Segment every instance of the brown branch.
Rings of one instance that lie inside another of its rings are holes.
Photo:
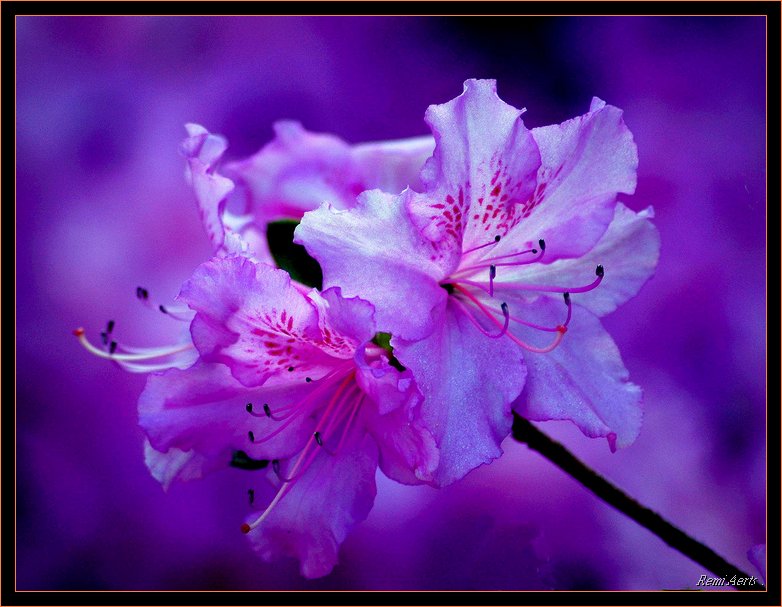
[[[513,438],[535,450],[583,485],[601,499],[656,535],[670,546],[704,567],[719,577],[729,580],[734,576],[741,578],[750,578],[751,576],[728,562],[709,547],[696,540],[668,522],[655,512],[637,502],[580,461],[562,445],[548,437],[527,420],[515,413],[512,431]],[[766,590],[762,584],[758,583],[751,586],[745,585],[734,586],[738,590]]]

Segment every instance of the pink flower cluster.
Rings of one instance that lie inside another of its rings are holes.
[[[81,329],[77,333],[86,347],[132,371],[152,372],[139,402],[140,422],[147,435],[146,461],[151,472],[164,486],[231,465],[261,470],[271,489],[242,527],[264,560],[286,555],[297,557],[307,578],[328,574],[337,562],[340,543],[373,506],[376,468],[398,483],[444,486],[498,457],[515,411],[531,420],[571,420],[589,437],[605,437],[612,451],[635,440],[641,423],[640,388],[630,382],[618,350],[599,320],[635,294],[654,272],[660,244],[650,209],[635,214],[616,199],[635,190],[637,150],[620,110],[594,98],[588,113],[561,124],[527,130],[518,110],[501,101],[492,80],[468,80],[461,95],[448,103],[430,106],[425,115],[434,137],[351,145],[333,136],[309,133],[294,121],[275,124],[276,138],[248,160],[219,166],[228,143],[197,125],[187,125],[188,137],[182,146],[201,217],[215,252],[181,288],[178,307],[160,306],[164,312],[188,325],[183,343],[152,350],[132,349],[111,341],[111,325],[103,334],[104,349],[90,345]],[[322,268],[323,290],[301,285],[276,265],[266,237],[270,222],[296,220],[295,239]],[[149,304],[147,291],[139,289],[138,297]]]

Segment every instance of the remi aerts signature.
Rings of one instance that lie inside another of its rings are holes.
[[[697,587],[712,586],[751,586],[759,584],[758,578],[754,576],[746,577],[742,577],[735,575],[730,578],[726,577],[710,577],[705,575],[701,575],[696,585]]]

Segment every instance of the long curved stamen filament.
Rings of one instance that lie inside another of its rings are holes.
[[[591,291],[600,285],[604,277],[604,269],[602,265],[598,265],[596,269],[596,279],[590,284],[580,287],[565,287],[546,285],[533,285],[514,283],[503,283],[501,287],[516,290],[522,290],[546,292],[573,293],[583,293]],[[459,282],[468,282],[463,280]]]
[[[244,523],[241,527],[242,532],[246,534],[259,525],[265,520],[273,509],[287,493],[293,485],[293,482],[298,478],[297,473],[301,467],[304,472],[308,469],[318,451],[312,449],[313,442],[317,442],[320,446],[323,443],[318,430],[311,435],[293,467],[289,481],[284,482],[272,501],[267,507],[262,514],[258,517],[250,524]],[[349,383],[356,376],[354,371],[346,377],[330,400],[324,412],[319,421],[319,425],[326,419]]]
[[[324,377],[319,379],[315,388],[301,401],[290,404],[277,407],[273,410],[269,407],[267,412],[267,404],[264,408],[264,415],[276,421],[282,421],[296,414],[304,403],[316,397],[326,390],[339,380],[343,372],[353,364],[349,363],[340,366],[336,368]],[[247,411],[256,416],[260,416],[260,414],[256,414],[250,409]],[[278,414],[284,410],[289,412],[281,415]]]
[[[501,235],[496,235],[493,240],[487,243],[473,247],[469,249],[462,252],[463,256],[482,249],[491,246],[496,245],[501,239]]]
[[[149,293],[147,289],[142,287],[136,287],[136,297],[144,306],[152,310],[158,311],[176,320],[188,322],[192,320],[194,313],[191,309],[185,306],[168,305],[168,306],[158,303],[154,303],[149,300]]]
[[[546,250],[545,239],[539,239],[539,249],[534,248],[503,255],[490,257],[482,259],[479,263],[463,267],[459,267],[453,275],[455,277],[464,272],[470,273],[476,270],[482,269],[493,266],[516,266],[527,265],[539,262],[542,258]],[[532,259],[510,262],[499,262],[498,260],[506,259],[534,253],[537,256]]]
[[[546,353],[551,351],[558,346],[567,330],[566,326],[561,325],[556,328],[557,335],[550,345],[541,348],[534,346],[523,341],[511,333],[507,332],[509,317],[507,313],[507,304],[503,311],[505,318],[505,322],[504,326],[500,324],[499,320],[476,298],[465,289],[454,284],[455,288],[464,294],[480,308],[495,325],[503,330],[502,335],[506,335],[515,343],[526,350],[537,353]]]
[[[505,318],[504,326],[497,323],[491,311],[487,308],[467,290],[456,285],[453,287],[458,290],[474,303],[478,308],[482,312],[502,330],[497,334],[492,334],[482,327],[469,311],[462,303],[455,299],[453,300],[466,314],[473,322],[486,336],[496,339],[505,335],[509,326],[510,318],[509,310],[507,305],[504,301],[501,305],[501,309]]]
[[[267,435],[261,438],[256,438],[253,433],[249,434],[250,441],[255,444],[259,444],[267,441],[280,433],[289,426],[304,409],[303,405],[307,402],[313,400],[313,396],[319,391],[315,390],[310,393],[301,401],[296,404],[297,408],[294,412],[284,424]],[[350,381],[354,377],[354,373],[347,376],[330,400],[321,418],[321,422],[328,416],[336,401],[344,390],[345,387]],[[316,431],[313,436],[320,436],[321,432]]]
[[[515,343],[526,350],[536,353],[547,353],[555,349],[560,343],[567,330],[566,326],[559,326],[557,329],[557,334],[552,343],[547,346],[540,348],[526,343],[521,340],[511,333],[508,333],[508,337]]]
[[[546,244],[544,239],[538,239],[539,249],[534,248],[508,254],[487,258],[482,261],[492,261],[514,257],[531,253],[539,256],[535,259],[528,262],[530,263],[540,261],[544,254],[546,249]]]
[[[333,430],[351,414],[352,410],[352,406],[346,407],[347,402],[357,402],[360,398],[362,391],[358,385],[354,383],[349,389],[345,391],[336,407],[337,413],[331,417],[326,426],[323,430],[319,432],[322,440],[318,442],[319,446],[331,456],[337,455],[337,451],[329,449],[325,444],[326,438],[330,438]]]
[[[325,428],[314,432],[313,436],[319,448],[323,450],[331,456],[336,456],[339,452],[339,446],[333,451],[326,447],[325,443],[326,437],[330,438],[332,429],[340,424],[348,415],[352,415],[357,403],[363,400],[363,393],[356,383],[345,391],[335,406],[337,413],[329,419]],[[305,473],[317,455],[318,449],[313,449],[298,474],[292,474],[291,477],[285,478],[280,477],[283,483],[293,483]],[[343,405],[352,399],[354,403],[351,407],[343,407]],[[327,410],[321,417],[319,424],[326,418]],[[360,394],[362,398],[357,398]]]
[[[339,441],[336,449],[334,455],[338,455],[340,453],[349,431],[353,422],[356,417],[356,413],[367,396],[362,392],[360,398],[356,399],[352,407],[349,417]]]
[[[511,315],[510,319],[515,322],[531,328],[547,332],[558,332],[562,326],[567,327],[572,317],[572,304],[570,300],[570,296],[567,291],[564,295],[565,303],[568,309],[565,321],[555,327],[547,327],[518,318]]]
[[[161,358],[184,352],[194,348],[193,344],[189,343],[171,347],[150,348],[146,349],[140,348],[130,348],[126,346],[121,347],[127,350],[129,350],[133,353],[116,353],[117,348],[120,347],[117,342],[113,342],[109,352],[100,349],[93,345],[86,337],[84,328],[78,328],[72,332],[79,340],[83,347],[93,354],[99,357],[119,362],[142,361],[146,361],[157,358]]]
[[[250,524],[244,523],[241,526],[241,531],[246,534],[263,522],[274,508],[289,490],[293,485],[289,482],[284,482],[270,504],[266,508],[263,513]],[[303,450],[297,460],[291,472],[291,477],[295,478],[298,470],[301,465],[304,458],[308,453],[315,438],[313,434],[309,439]]]

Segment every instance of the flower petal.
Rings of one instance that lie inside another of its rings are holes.
[[[311,388],[301,385],[291,388],[248,390],[232,377],[228,368],[219,364],[197,364],[188,370],[171,369],[162,374],[151,374],[139,400],[139,423],[146,433],[152,448],[161,452],[177,449],[182,452],[192,452],[200,458],[209,460],[211,467],[228,466],[234,451],[241,450],[254,459],[271,459],[288,457],[300,450],[314,426],[314,422],[304,415],[281,432],[266,442],[250,442],[248,432],[252,431],[259,438],[272,432],[279,427],[277,422],[265,417],[255,417],[247,413],[246,404],[251,401],[259,412],[265,402],[276,404],[302,401]],[[163,479],[184,474],[181,470],[174,472],[170,467],[191,466],[186,462],[169,461],[163,466],[157,461],[155,467]],[[189,467],[186,474],[193,473]]]
[[[151,445],[148,439],[144,442],[144,460],[152,476],[163,486],[164,490],[168,490],[170,486],[175,480],[184,481],[199,479],[212,469],[225,464],[214,459],[211,460],[193,450],[185,451],[172,447],[164,452],[155,450]]]
[[[510,430],[512,421],[510,404],[517,398],[523,387],[526,373],[521,350],[507,339],[493,339],[480,332],[462,309],[450,301],[437,312],[443,320],[429,337],[416,342],[392,339],[395,354],[402,364],[411,370],[424,397],[421,414],[422,422],[435,436],[440,453],[440,462],[434,477],[436,484],[445,485],[457,480],[482,463],[487,463],[499,456],[502,452],[499,446]]]
[[[434,139],[430,136],[357,144],[351,150],[365,189],[379,189],[387,193],[400,194],[407,186],[415,189],[420,187],[419,174],[426,160],[431,156],[434,149]]]
[[[404,484],[415,484],[434,481],[439,462],[439,453],[434,436],[413,413],[411,420],[411,407],[404,406],[369,421],[370,430],[379,447],[379,465],[383,473],[391,479]]]
[[[357,369],[356,380],[372,404],[365,409],[364,420],[380,448],[380,468],[389,478],[405,484],[415,484],[432,481],[439,461],[439,455],[434,438],[420,419],[422,396],[409,369],[401,371],[389,364],[384,355],[369,362],[360,350],[356,355]]]
[[[489,242],[498,234],[504,236],[522,217],[526,210],[525,205],[535,188],[535,179],[541,161],[534,139],[521,120],[522,111],[503,102],[497,95],[495,80],[466,80],[463,95],[445,104],[429,106],[425,117],[435,136],[436,146],[433,157],[427,162],[422,173],[425,193],[413,195],[410,200],[410,210],[416,224],[430,240],[439,243],[439,252],[447,273],[454,270],[463,250]]]
[[[503,284],[516,281],[527,284],[558,285],[566,288],[587,284],[594,279],[595,269],[599,263],[605,268],[605,277],[598,287],[588,292],[573,295],[573,300],[599,316],[608,314],[635,295],[653,274],[659,257],[660,241],[658,231],[650,220],[654,215],[651,207],[639,213],[635,213],[620,203],[616,207],[614,218],[605,233],[592,250],[579,258],[558,260],[548,265],[536,264],[499,269],[495,283],[495,291],[502,291]]]
[[[318,207],[323,201],[328,201],[338,208],[347,208],[353,204],[356,195],[365,189],[360,172],[353,162],[349,145],[337,136],[307,132],[300,123],[293,121],[280,121],[274,124],[275,138],[254,155],[244,160],[227,165],[225,170],[246,193],[246,204],[245,213],[252,215],[254,222],[262,226],[271,221],[283,219],[298,219],[306,212]]]
[[[271,379],[273,384],[302,382],[306,376],[321,377],[331,370],[338,361],[329,354],[348,359],[354,352],[324,351],[316,308],[292,283],[287,272],[238,256],[213,259],[201,265],[183,286],[179,297],[197,312],[191,331],[194,343],[204,359],[227,364],[236,378],[247,386],[258,386]]]
[[[588,113],[557,125],[531,129],[540,152],[542,163],[537,178],[536,190],[525,212],[527,216],[507,239],[536,242],[542,237],[547,241],[545,262],[564,257],[577,257],[591,249],[602,235],[613,217],[617,194],[631,194],[635,191],[638,160],[636,146],[629,130],[622,119],[622,111],[595,98]],[[506,251],[498,247],[497,253]]]
[[[352,527],[366,518],[373,504],[376,493],[375,476],[377,465],[377,448],[372,438],[365,434],[360,434],[336,455],[319,454],[312,464],[271,511],[266,519],[249,534],[253,547],[265,561],[270,561],[281,556],[291,556],[299,558],[301,574],[309,579],[328,575],[338,561],[338,549]]]
[[[371,340],[375,336],[374,308],[370,303],[357,297],[351,298],[343,298],[339,287],[334,287],[321,292],[314,289],[308,293],[308,297],[318,310],[319,324],[323,337],[323,348],[329,350],[343,351],[351,357],[358,347]]]
[[[187,177],[194,190],[201,220],[215,251],[223,250],[225,243],[225,230],[222,217],[227,198],[234,188],[234,182],[214,172],[215,166],[228,146],[224,138],[210,133],[202,126],[194,124],[187,124],[188,138],[181,144],[180,149],[187,159]],[[231,238],[231,244],[236,245],[235,238]]]
[[[526,384],[521,397],[514,404],[514,409],[526,418],[536,421],[557,420],[572,420],[588,437],[606,437],[612,450],[632,443],[639,433],[642,417],[640,387],[628,381],[629,374],[622,361],[617,347],[596,316],[584,308],[574,305],[573,318],[561,343],[553,351],[543,354],[529,352],[525,357],[528,373]],[[531,320],[555,326],[562,321],[563,305],[542,296],[528,307],[537,314]],[[513,333],[532,344],[540,340],[540,331],[516,327]],[[520,314],[520,302],[514,301],[510,306]]]
[[[308,251],[322,266],[325,288],[340,286],[344,297],[361,297],[375,305],[377,330],[388,332],[410,339],[417,339],[432,330],[430,315],[433,308],[444,301],[447,294],[436,282],[443,277],[441,269],[427,256],[432,244],[422,238],[409,219],[400,198],[375,190],[361,194],[354,209],[340,211],[327,204],[306,214],[295,232],[294,242],[304,245]]]

